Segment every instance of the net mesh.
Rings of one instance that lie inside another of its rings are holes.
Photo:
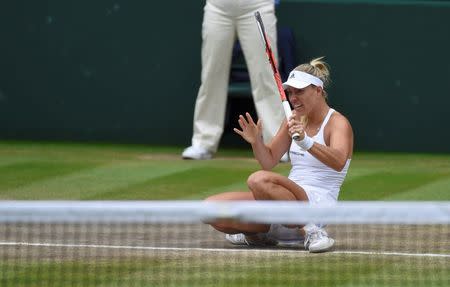
[[[345,203],[322,208],[295,203],[266,202],[248,203],[158,202],[0,202],[0,286],[450,286],[450,203],[369,203],[365,202]],[[315,254],[307,252],[301,245],[286,247],[275,246],[266,248],[233,245],[224,239],[224,235],[203,222],[223,219],[263,223],[305,224],[312,221],[325,223],[327,232],[337,241],[330,252]]]

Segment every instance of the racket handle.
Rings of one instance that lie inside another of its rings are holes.
[[[289,102],[287,100],[283,100],[282,103],[286,118],[287,118],[288,121],[291,116],[292,114],[292,111],[290,107]],[[292,135],[292,139],[294,140],[298,140],[300,139],[300,135],[297,133],[296,133]]]

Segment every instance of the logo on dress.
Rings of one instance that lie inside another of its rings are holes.
[[[304,153],[294,151],[290,151],[290,154],[301,156],[304,156]]]

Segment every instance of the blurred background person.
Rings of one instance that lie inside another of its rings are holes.
[[[276,133],[284,117],[283,111],[274,79],[264,51],[254,16],[254,11],[259,11],[264,21],[267,34],[276,59],[278,54],[277,47],[277,31],[276,27],[277,21],[275,13],[275,2],[271,0],[248,0],[244,1],[224,0],[207,0],[204,9],[204,15],[202,27],[202,45],[201,56],[202,62],[201,83],[195,105],[192,140],[191,145],[182,152],[183,159],[210,159],[217,150],[224,128],[226,105],[228,94],[229,76],[234,42],[239,39],[249,72],[253,99],[258,117],[263,121],[263,136],[264,142],[269,142]],[[287,154],[283,156],[282,161],[288,161]]]

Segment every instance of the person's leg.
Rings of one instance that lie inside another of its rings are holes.
[[[213,153],[216,152],[223,130],[227,96],[227,91],[231,61],[232,49],[235,39],[235,28],[233,16],[227,16],[227,11],[222,11],[223,7],[218,7],[213,5],[208,1],[204,9],[204,16],[202,30],[202,48],[201,52],[202,58],[201,84],[195,104],[192,145],[198,147],[205,149]]]
[[[309,198],[305,190],[294,182],[284,176],[268,171],[258,171],[249,176],[247,183],[253,195],[256,200],[294,200],[303,201],[316,200],[313,198]],[[324,229],[312,223],[310,223],[305,226],[301,225],[284,225],[289,228],[298,228],[298,231],[301,236],[306,238],[304,243],[305,249],[311,252],[323,252],[329,250],[334,244],[334,239],[330,238]],[[315,195],[312,192],[310,196]]]
[[[231,234],[243,233],[249,235],[260,233],[265,233],[269,231],[271,225],[248,223],[244,223],[236,221],[224,220],[208,223],[215,229],[224,233]],[[226,201],[251,200],[255,200],[251,192],[227,192],[211,196],[205,199],[207,201]]]
[[[323,223],[316,222],[314,223],[309,223],[303,227],[302,232],[305,238],[304,245],[305,249],[311,252],[323,252],[327,251],[333,247],[335,240],[330,236],[328,234]],[[309,187],[308,192],[308,196],[310,204],[318,206],[323,205],[334,205],[337,200],[329,196],[328,196],[324,190],[311,187]]]
[[[265,143],[269,142],[278,130],[284,117],[284,114],[278,90],[273,76],[273,72],[269,64],[258,28],[253,13],[257,10],[261,13],[267,36],[268,36],[275,59],[277,59],[276,22],[276,18],[274,10],[274,2],[269,0],[265,1],[250,1],[246,2],[248,6],[253,2],[253,7],[248,7],[249,12],[238,18],[237,27],[238,37],[240,41],[246,61],[252,86],[252,94],[258,116],[262,120],[263,126],[263,136]]]
[[[288,178],[279,174],[269,171],[260,170],[250,175],[247,181],[247,184],[253,195],[256,200],[286,200],[309,201],[308,196],[304,189]]]
[[[286,177],[269,171],[257,171],[248,178],[247,183],[252,193],[255,200],[286,200],[309,201],[315,202],[317,201],[314,197],[314,192],[309,191],[309,196],[304,189]],[[334,240],[327,233],[323,227],[322,228],[313,223],[310,223],[305,226],[301,225],[284,225],[289,228],[297,228],[300,235],[306,238],[304,244],[305,248],[311,252],[323,252],[329,250],[334,244]]]

